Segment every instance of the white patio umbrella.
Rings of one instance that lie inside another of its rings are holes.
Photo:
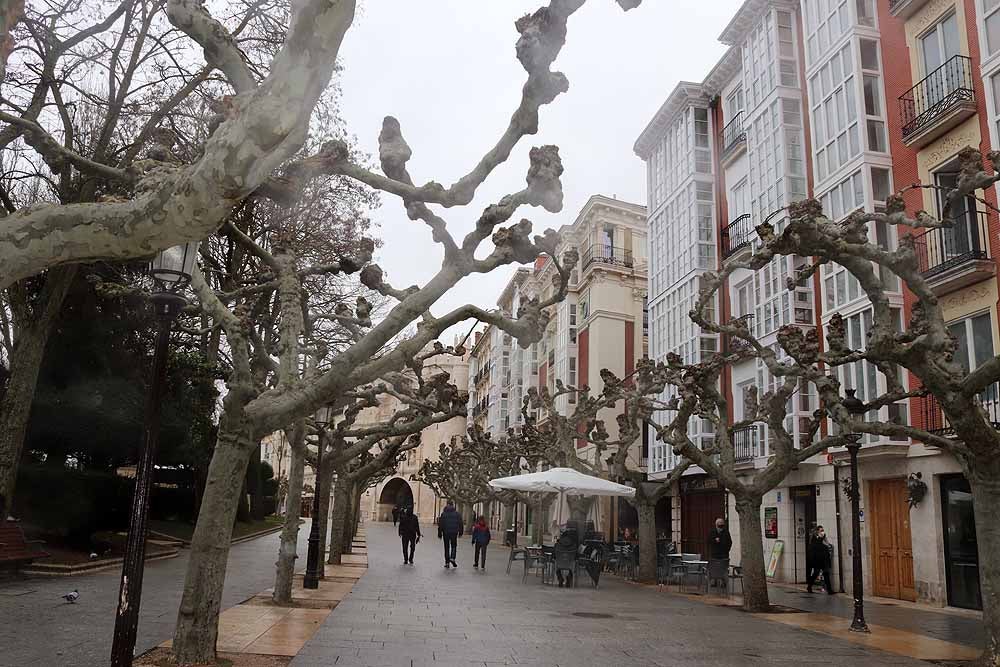
[[[634,488],[582,473],[570,468],[553,468],[542,472],[518,475],[490,480],[489,485],[494,488],[513,490],[527,492],[559,493],[559,523],[561,523],[561,509],[564,495],[583,495],[633,497],[635,493]]]

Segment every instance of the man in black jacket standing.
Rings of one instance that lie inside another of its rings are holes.
[[[464,528],[461,516],[457,511],[453,501],[449,500],[438,520],[438,537],[443,540],[445,563],[445,568],[457,567],[455,560],[457,553],[457,540],[464,535]]]
[[[422,536],[417,517],[409,507],[401,508],[398,531],[401,538],[404,560],[404,564],[413,564],[413,560],[415,545]]]
[[[715,526],[710,532],[707,538],[709,560],[724,561],[728,564],[730,551],[732,546],[732,538],[726,526],[723,518],[720,517],[715,520]],[[725,582],[720,582],[717,580],[710,582],[712,586],[718,583],[725,584]]]

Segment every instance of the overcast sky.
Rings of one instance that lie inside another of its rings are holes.
[[[552,215],[540,208],[522,208],[513,220],[525,217],[533,221],[535,232],[571,223],[589,195],[602,194],[645,205],[646,199],[644,165],[631,149],[635,140],[679,80],[701,81],[726,50],[716,39],[743,0],[646,0],[641,7],[624,14],[614,0],[591,0],[570,20],[568,40],[553,68],[568,75],[571,90],[542,109],[539,134],[523,139],[509,161],[490,176],[471,206],[442,211],[454,237],[468,233],[484,206],[524,187],[530,146],[558,144],[565,169],[563,177],[565,204],[562,213]],[[526,75],[515,57],[516,19],[541,5],[540,0],[368,0],[342,46],[344,116],[363,149],[377,156],[377,138],[384,115],[396,116],[414,153],[408,168],[418,185],[433,179],[448,186],[467,172],[498,139],[517,104]],[[376,257],[396,287],[425,283],[440,265],[442,254],[425,225],[408,220],[398,199],[384,194],[382,207],[374,213],[385,245]],[[515,268],[509,267],[468,278],[437,304],[433,312],[440,314],[467,301],[491,308]]]

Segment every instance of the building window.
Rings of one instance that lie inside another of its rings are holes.
[[[949,325],[948,330],[957,341],[957,349],[955,353],[955,359],[963,368],[967,372],[974,370],[994,356],[993,339],[991,317],[989,313],[983,313]]]
[[[985,52],[987,57],[991,56],[1000,51],[1000,0],[982,0],[983,4],[982,13],[985,30]]]
[[[575,357],[570,356],[568,359],[568,373],[567,382],[570,387],[577,387],[577,362]],[[571,392],[568,396],[569,404],[576,404],[576,394]]]
[[[875,12],[873,4],[873,0],[856,0],[856,7],[858,18],[858,24],[864,26],[871,27],[875,27]]]
[[[835,53],[810,80],[810,93],[813,137],[815,146],[814,161],[818,181],[822,181],[834,173],[844,164],[859,154],[861,150],[856,93],[857,80],[854,74],[853,55],[854,42],[850,42]]]
[[[569,304],[569,337],[570,343],[575,344],[577,343],[577,304]]]

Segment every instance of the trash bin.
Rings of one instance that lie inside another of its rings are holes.
[[[511,547],[516,547],[516,530],[512,528],[505,531],[505,545]]]

